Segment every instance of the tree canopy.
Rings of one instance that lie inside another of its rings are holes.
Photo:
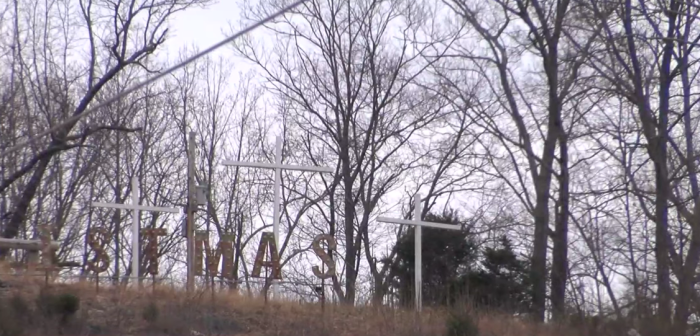
[[[462,231],[443,230],[427,228],[423,230],[422,252],[423,276],[423,301],[425,305],[450,305],[465,301],[478,306],[505,310],[515,312],[521,312],[527,310],[530,297],[530,285],[528,276],[529,264],[517,256],[509,239],[504,236],[499,239],[495,247],[483,247],[478,236],[470,232],[470,227],[459,216],[457,212],[452,210],[437,214],[429,213],[423,218],[426,221],[464,226]],[[396,277],[392,283],[401,305],[412,305],[414,296],[415,250],[414,238],[416,230],[412,228],[399,238],[393,273]]]

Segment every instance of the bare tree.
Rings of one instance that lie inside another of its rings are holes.
[[[483,107],[483,112],[477,116],[477,123],[495,137],[499,147],[485,146],[495,158],[503,148],[507,151],[502,160],[513,171],[505,171],[495,166],[495,176],[505,179],[531,215],[534,226],[534,240],[532,248],[531,276],[533,283],[534,316],[539,320],[544,320],[547,294],[547,242],[550,234],[555,243],[551,299],[556,318],[564,313],[564,298],[568,268],[567,264],[568,234],[568,133],[566,124],[571,125],[577,117],[565,112],[568,107],[576,104],[578,98],[580,70],[596,34],[595,29],[575,37],[582,49],[572,48],[571,37],[565,31],[574,29],[572,21],[573,4],[569,1],[498,1],[474,2],[462,1],[447,1],[448,5],[462,18],[473,32],[464,33],[467,42],[475,35],[485,48],[454,47],[456,57],[472,62],[473,66],[469,68],[481,74],[481,78],[493,93],[493,103]],[[552,182],[555,177],[559,184],[559,196],[556,201],[555,231],[550,229],[550,199],[552,195]],[[543,77],[528,76],[523,67],[525,56],[537,59],[537,70]],[[448,84],[459,89],[459,85],[445,75]],[[555,172],[555,162],[561,167]],[[557,143],[560,149],[557,161]],[[541,147],[541,154],[535,153]]]
[[[659,4],[642,1],[626,1],[619,3],[604,3],[588,0],[585,4],[591,18],[604,24],[604,45],[600,48],[602,52],[592,59],[591,65],[601,78],[601,85],[621,100],[609,102],[615,106],[633,106],[636,111],[635,119],[640,123],[638,128],[622,137],[620,146],[638,146],[644,148],[653,167],[654,179],[650,190],[632,175],[632,190],[645,214],[655,225],[654,245],[657,303],[657,320],[661,330],[681,335],[687,332],[691,304],[696,298],[692,289],[696,283],[695,271],[700,260],[700,242],[694,238],[698,231],[695,218],[699,193],[696,172],[694,125],[698,122],[692,112],[696,102],[693,83],[697,69],[694,53],[698,40],[697,27],[698,3],[673,1]],[[677,294],[673,290],[674,275],[677,282]],[[643,135],[644,143],[634,133]]]
[[[252,38],[237,44],[237,51],[258,66],[269,81],[269,90],[289,106],[283,118],[290,120],[287,134],[293,137],[303,160],[315,165],[334,165],[338,171],[333,179],[322,177],[321,189],[329,190],[328,201],[316,207],[328,227],[327,233],[344,238],[340,241],[344,283],[337,276],[332,279],[335,292],[345,303],[354,304],[357,298],[357,280],[361,268],[363,251],[374,275],[379,273],[369,240],[373,232],[369,230],[373,211],[380,203],[380,199],[405,178],[406,173],[417,166],[422,154],[415,155],[411,147],[415,135],[446,112],[435,94],[420,89],[419,78],[433,61],[425,61],[424,53],[442,50],[433,43],[414,41],[429,18],[422,4],[398,1],[383,2],[371,1],[310,1],[295,11],[297,18],[284,18],[266,27],[275,37],[275,46],[271,49],[256,45]],[[245,12],[250,19],[257,19],[281,7],[278,1],[264,1]]]
[[[68,118],[82,114],[114,77],[125,69],[136,66],[146,67],[145,59],[164,43],[167,30],[164,24],[172,14],[194,5],[205,4],[205,0],[172,0],[156,3],[140,1],[116,1],[85,0],[79,2],[79,8],[74,8],[71,2],[22,3],[25,7],[20,6],[15,2],[15,27],[26,23],[28,30],[16,28],[14,40],[17,74],[21,76],[24,105],[33,110],[26,117],[26,136],[36,133],[35,127],[46,128],[58,125]],[[71,133],[79,123],[73,122],[66,124],[51,134],[51,140],[46,144],[35,144],[22,164],[13,173],[5,174],[0,186],[2,193],[19,179],[30,174],[13,203],[12,211],[5,222],[2,236],[8,238],[15,237],[26,220],[29,209],[55,155],[65,150],[81,146],[89,136],[105,128],[101,120],[92,119],[81,124],[77,132]],[[83,73],[73,70],[68,62],[72,45],[71,34],[85,29],[90,43],[89,54]],[[75,89],[81,92],[75,100],[72,94]],[[50,20],[34,20],[37,14]],[[46,32],[40,36],[31,32]],[[8,250],[1,250],[0,254],[6,255]],[[84,85],[79,84],[79,80],[86,80]],[[77,12],[79,17],[72,16]]]

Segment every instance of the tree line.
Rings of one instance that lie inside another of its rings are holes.
[[[422,217],[438,219],[446,208],[459,209],[470,237],[428,231],[465,249],[451,267],[425,262],[443,277],[425,279],[431,302],[447,302],[445,290],[464,290],[467,283],[490,282],[508,267],[528,294],[509,303],[522,308],[537,321],[566,319],[572,313],[628,320],[682,335],[697,330],[700,241],[697,214],[700,197],[696,160],[698,10],[698,1],[598,0],[447,0],[437,1],[311,0],[230,46],[226,57],[208,57],[15,151],[11,148],[107,99],[194,52],[186,49],[175,59],[157,58],[169,40],[168,21],[182,11],[211,3],[206,0],[123,0],[15,1],[0,4],[0,195],[0,225],[3,238],[37,237],[36,225],[52,223],[54,239],[61,241],[59,259],[83,260],[88,254],[85,232],[98,225],[112,232],[110,277],[123,282],[130,275],[128,213],[89,207],[91,201],[125,202],[130,196],[130,177],[139,177],[144,203],[165,206],[185,206],[186,134],[197,133],[197,183],[208,185],[208,208],[198,213],[198,227],[215,235],[234,233],[236,284],[251,290],[255,285],[246,266],[261,232],[271,228],[271,172],[220,166],[221,160],[271,161],[274,154],[271,136],[282,135],[284,162],[334,167],[335,175],[283,172],[281,262],[286,276],[298,284],[286,290],[312,295],[316,282],[307,265],[315,262],[309,241],[321,233],[337,237],[337,275],[331,279],[333,294],[346,304],[407,302],[411,229],[376,223],[376,215],[392,213],[412,217],[408,200],[420,190],[424,196]],[[182,217],[143,213],[143,226],[169,229],[160,247],[165,273],[184,269]],[[241,6],[241,18],[232,27],[249,24],[287,5],[283,0],[261,0]],[[22,259],[18,251],[0,250],[0,257]],[[471,299],[485,303],[507,290]],[[425,239],[426,257],[433,247]]]

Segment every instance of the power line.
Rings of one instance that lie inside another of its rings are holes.
[[[200,58],[244,35],[292,9],[307,1],[308,0],[299,0],[258,22],[219,42],[199,53],[172,67],[142,82],[140,82],[97,105],[86,110],[82,113],[69,118],[57,125],[32,137],[26,141],[4,150],[0,155],[0,157],[4,157],[8,154],[24,147],[55,131],[88,115],[95,111],[116,101],[120,98],[140,89],[150,84]]]

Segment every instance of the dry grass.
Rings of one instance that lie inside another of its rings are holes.
[[[88,282],[68,285],[43,286],[43,278],[38,281],[21,280],[21,285],[8,281],[11,287],[0,292],[0,300],[9,301],[11,297],[21,297],[29,306],[33,306],[42,292],[61,293],[71,293],[81,298],[80,310],[67,326],[60,327],[53,321],[45,321],[39,316],[32,317],[30,322],[26,322],[22,333],[6,336],[33,335],[41,336],[61,334],[68,335],[177,335],[316,336],[437,336],[446,334],[446,320],[449,315],[447,311],[426,309],[422,314],[418,315],[411,311],[385,308],[361,307],[355,308],[328,304],[323,311],[320,305],[270,301],[266,304],[262,298],[242,296],[229,291],[217,292],[213,297],[209,291],[202,291],[192,294],[166,287],[136,289],[102,286],[97,293],[93,283]],[[513,318],[496,314],[479,314],[471,312],[480,329],[479,336],[551,336],[572,334],[553,331],[551,327],[536,326]],[[2,320],[0,315],[0,335],[2,335]]]

